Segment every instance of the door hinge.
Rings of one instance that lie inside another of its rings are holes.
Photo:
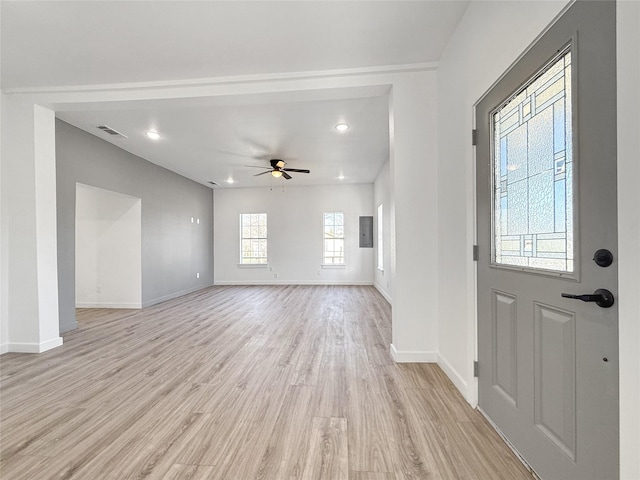
[[[477,129],[472,129],[472,134],[471,136],[472,140],[472,144],[473,146],[477,145],[478,136],[477,133]]]
[[[478,366],[478,361],[474,361],[473,364],[473,374],[475,378],[478,378],[479,375],[478,374],[479,367]]]
[[[478,245],[473,245],[472,250],[473,257],[473,261],[478,261],[479,255],[479,249]]]

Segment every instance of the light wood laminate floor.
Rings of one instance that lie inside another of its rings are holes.
[[[269,480],[292,479],[362,480],[453,479],[531,479],[526,470],[479,414],[472,410],[436,364],[394,364],[388,351],[391,340],[390,306],[372,286],[267,286],[263,287],[213,287],[142,310],[78,310],[78,328],[64,336],[64,346],[41,354],[6,354],[0,357],[0,477],[7,480],[36,479],[162,479]]]

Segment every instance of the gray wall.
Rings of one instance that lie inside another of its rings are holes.
[[[142,198],[142,306],[151,305],[213,284],[213,193],[211,189],[133,155],[60,120],[56,120],[57,227],[60,331],[65,332],[76,327],[75,310],[75,224],[76,182],[136,197]],[[200,224],[191,224],[190,217],[200,218]],[[198,271],[201,278],[195,279]]]

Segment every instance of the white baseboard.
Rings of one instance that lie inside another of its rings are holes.
[[[62,337],[58,337],[44,342],[38,343],[32,343],[10,342],[7,344],[8,352],[23,353],[42,353],[46,351],[57,347],[62,345],[63,341]]]
[[[398,351],[392,343],[390,346],[390,352],[392,357],[395,362],[400,363],[436,363],[437,359],[437,352],[429,351]]]
[[[6,344],[0,344],[0,355],[4,354],[5,353],[9,352],[9,345],[5,343]]]
[[[267,281],[263,282],[259,281],[225,281],[222,280],[213,282],[215,286],[257,286],[280,285],[293,285],[328,286],[332,285],[349,286],[375,286],[371,281],[364,281],[360,282],[356,281],[347,281],[343,282],[339,281],[292,281]]]
[[[129,303],[107,302],[93,302],[95,303],[87,302],[76,302],[76,308],[95,308],[118,309],[142,309],[142,303]]]
[[[203,289],[208,288],[213,285],[207,285],[203,286],[198,286],[193,288],[187,289],[159,297],[146,301],[142,302],[142,308],[145,308],[154,305],[195,292]]]
[[[439,353],[438,352],[437,358],[437,362],[440,367],[456,387],[461,393],[466,400],[475,408],[476,405],[473,405],[472,398],[469,391],[469,384],[464,378],[451,364],[448,360]]]
[[[392,305],[393,304],[392,301],[391,296],[378,285],[379,284],[374,283],[374,285],[373,285],[380,294],[386,299],[388,303]]]

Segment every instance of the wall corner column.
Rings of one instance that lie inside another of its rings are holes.
[[[11,352],[39,353],[61,345],[62,339],[59,334],[56,219],[55,140],[55,114],[52,110],[35,104],[31,99],[16,95],[6,95],[3,100],[2,171],[2,265],[2,307],[7,336],[4,349]]]
[[[394,83],[390,98],[390,179],[393,202],[391,214],[392,228],[391,263],[393,308],[391,353],[396,362],[436,362],[438,349],[437,326],[438,311],[437,282],[438,271],[434,261],[438,256],[437,220],[437,80],[435,71],[423,71],[404,75]]]

